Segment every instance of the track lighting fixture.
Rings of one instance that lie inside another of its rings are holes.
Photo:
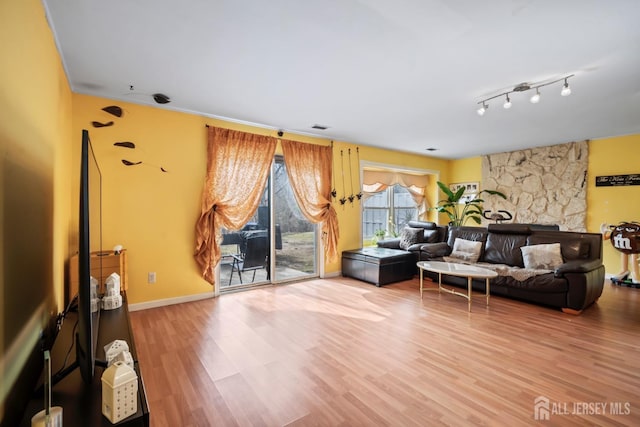
[[[514,87],[512,90],[498,94],[482,100],[478,102],[481,106],[477,111],[478,116],[483,116],[489,107],[488,101],[504,96],[505,96],[505,101],[503,105],[505,109],[511,108],[512,104],[511,99],[509,95],[516,92],[523,92],[534,89],[537,91],[530,99],[530,103],[537,104],[541,100],[540,88],[551,85],[558,82],[564,81],[561,93],[562,96],[567,96],[571,94],[571,90],[568,83],[568,79],[574,77],[574,73],[569,75],[549,82],[537,84],[522,83]]]

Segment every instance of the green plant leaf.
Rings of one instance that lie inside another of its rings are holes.
[[[454,195],[452,191],[443,183],[439,181],[437,181],[437,184],[442,192],[446,195],[449,200],[452,200],[454,197]]]
[[[446,198],[439,200],[436,205],[430,209],[446,214],[450,221],[450,225],[455,226],[462,226],[469,220],[473,221],[477,224],[482,224],[483,205],[484,199],[478,196],[482,193],[486,193],[490,195],[495,195],[506,199],[507,197],[501,192],[494,190],[482,190],[476,194],[476,197],[470,200],[465,200],[464,203],[459,202],[462,198],[465,190],[464,186],[460,188],[454,193],[443,183],[437,180],[437,184],[441,191],[445,194]]]

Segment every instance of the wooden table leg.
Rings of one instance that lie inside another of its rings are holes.
[[[470,313],[471,311],[471,307],[472,289],[472,279],[469,275],[468,280],[468,297],[467,295],[468,303],[468,309]]]
[[[486,305],[489,306],[490,288],[490,283],[489,278],[486,278]]]

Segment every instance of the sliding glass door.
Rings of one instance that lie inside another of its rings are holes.
[[[309,222],[300,211],[294,196],[286,171],[286,166],[281,156],[277,156],[274,161],[270,177],[256,214],[240,231],[231,231],[223,230],[222,252],[223,256],[220,266],[219,281],[221,291],[272,283],[280,283],[318,275],[317,246],[317,226]]]

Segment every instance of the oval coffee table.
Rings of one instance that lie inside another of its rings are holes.
[[[497,277],[497,273],[487,269],[465,264],[454,263],[435,261],[421,261],[417,263],[420,273],[420,294],[422,300],[423,290],[438,290],[438,292],[444,291],[456,295],[462,296],[468,300],[468,308],[471,312],[472,286],[472,280],[475,278],[483,278],[486,282],[486,304],[489,305],[490,286],[489,279]],[[467,294],[458,291],[453,289],[443,287],[441,279],[443,274],[453,276],[466,277],[468,284],[468,290]],[[423,273],[425,270],[438,274],[438,288],[423,288]]]

